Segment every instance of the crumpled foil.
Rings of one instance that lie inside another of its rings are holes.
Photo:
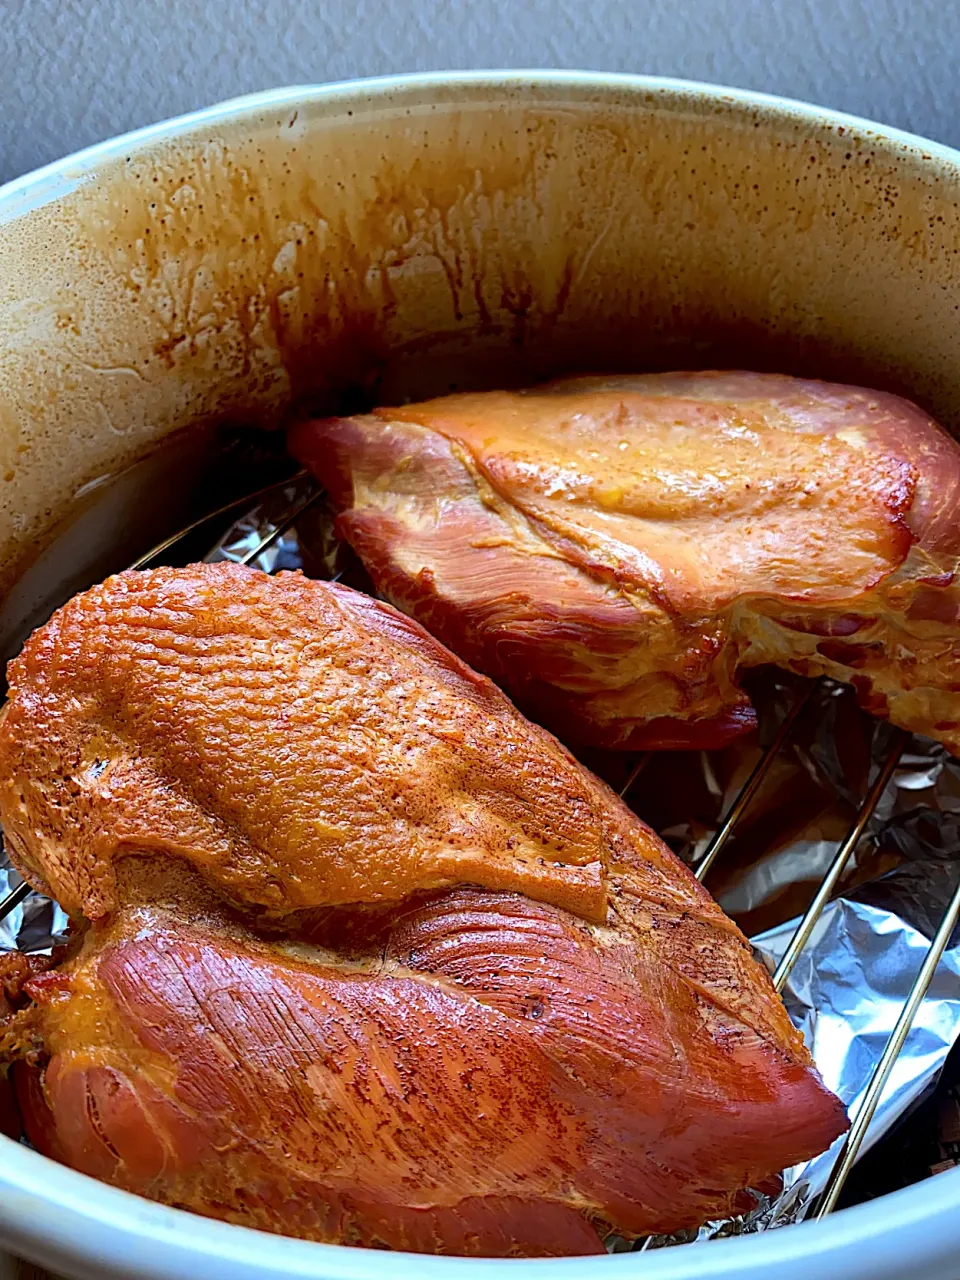
[[[782,995],[792,1022],[801,1029],[827,1086],[855,1113],[929,946],[929,939],[892,912],[855,900],[840,898],[827,905],[807,947],[801,954]],[[924,1095],[939,1072],[960,1030],[960,947],[947,952],[934,977],[873,1117],[861,1154],[865,1154]],[[826,1182],[842,1143],[840,1138],[830,1150],[784,1173],[784,1190],[764,1216],[766,1226],[799,1219]],[[752,939],[757,952],[772,971],[791,941],[792,922]]]
[[[340,541],[334,534],[334,512],[324,493],[310,475],[303,472],[276,486],[253,507],[232,525],[204,557],[206,563],[228,560],[245,563],[269,573],[300,569],[309,577],[342,580],[372,593],[372,588],[358,561],[348,546]],[[257,549],[268,539],[270,544],[257,554]],[[288,523],[293,512],[298,513],[292,522]]]
[[[860,1101],[960,873],[960,763],[933,743],[912,739],[853,856],[837,897],[827,906],[783,993],[793,1023],[802,1030],[824,1080],[851,1109]],[[849,688],[822,683],[706,881],[712,893],[749,936],[759,956],[772,972],[857,810],[889,739],[890,730],[861,713]],[[783,674],[764,673],[750,687],[760,718],[759,732],[721,751],[651,754],[630,786],[625,799],[685,860],[695,865],[786,711],[810,686]],[[241,561],[282,525],[281,533],[252,563],[268,572],[302,567],[311,577],[336,578],[369,590],[362,567],[334,535],[332,510],[317,497],[288,528],[289,513],[316,493],[311,479],[299,474],[277,487],[231,527],[204,558]],[[954,937],[903,1048],[860,1154],[864,1154],[933,1087],[951,1048],[960,1037],[960,946]],[[784,1173],[782,1193],[760,1198],[752,1213],[675,1236],[657,1237],[633,1246],[613,1239],[610,1249],[646,1248],[761,1230],[802,1219],[823,1188],[842,1139],[830,1151]],[[34,894],[0,922],[0,950],[47,951],[64,936],[68,921],[58,906]],[[583,760],[619,790],[630,776],[637,757],[591,752]],[[0,899],[20,880],[0,854]]]
[[[30,953],[48,954],[53,946],[64,940],[68,927],[67,916],[57,904],[34,892],[21,904],[13,909],[0,923],[0,951],[18,950]],[[0,856],[0,901],[11,890],[21,883],[21,878],[10,866],[5,853]]]
[[[268,573],[303,568],[303,561],[296,525],[283,529],[259,555],[253,554],[262,543],[283,525],[289,513],[317,491],[316,483],[310,476],[303,474],[292,477],[287,483],[277,487],[235,522],[204,557],[204,562],[211,563],[226,560],[249,563],[254,567]]]

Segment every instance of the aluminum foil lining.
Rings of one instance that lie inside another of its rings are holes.
[[[960,872],[960,764],[933,743],[913,739],[857,850],[838,897],[826,908],[783,993],[790,1016],[803,1033],[825,1082],[853,1109],[863,1094]],[[708,879],[710,889],[751,938],[758,954],[771,970],[786,949],[798,919],[852,821],[887,740],[888,729],[861,714],[849,689],[825,685],[801,721]],[[760,714],[759,735],[719,751],[652,754],[626,798],[684,859],[694,864],[802,685],[785,676],[770,676],[751,689]],[[278,535],[252,563],[267,571],[302,567],[308,574],[365,585],[361,569],[334,536],[332,512],[317,502],[288,528],[289,511],[310,494],[310,479],[295,476],[229,529],[206,559],[248,560],[268,535]],[[955,938],[940,967],[888,1083],[862,1153],[888,1132],[935,1083],[952,1045],[960,1038],[960,949]],[[840,1142],[837,1148],[784,1173],[782,1192],[743,1217],[705,1225],[698,1233],[653,1238],[634,1249],[756,1231],[800,1220],[825,1182]],[[0,923],[0,949],[46,952],[65,935],[68,920],[58,906],[34,894]],[[637,758],[604,755],[585,761],[619,788]],[[0,855],[0,899],[20,880]],[[631,1246],[612,1240],[613,1251]]]
[[[292,526],[283,529],[288,512],[300,505],[317,487],[310,477],[298,476],[276,489],[234,523],[203,559],[208,563],[228,560],[247,563],[267,573],[303,568],[303,563],[297,530]],[[257,554],[258,548],[272,535],[269,545]]]
[[[13,909],[0,923],[0,951],[19,950],[24,952],[48,954],[53,946],[64,940],[68,927],[67,916],[57,904],[37,894],[31,894],[24,902]],[[21,883],[21,878],[10,866],[4,853],[0,859],[0,901],[10,891]]]
[[[841,898],[829,903],[791,974],[783,995],[790,1018],[802,1031],[827,1086],[841,1098],[850,1113],[856,1111],[928,948],[930,940],[895,914],[859,901]],[[960,947],[947,952],[920,1007],[905,1046],[893,1070],[865,1140],[864,1154],[923,1096],[939,1072],[960,1030]],[[829,1151],[784,1173],[784,1192],[764,1215],[767,1225],[797,1220],[826,1182],[843,1140],[839,1139]],[[772,972],[790,942],[793,927],[789,923],[753,939],[756,950]]]

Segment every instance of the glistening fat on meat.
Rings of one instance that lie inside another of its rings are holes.
[[[519,393],[464,394],[355,417],[303,422],[291,432],[291,449],[328,486],[342,512],[338,528],[359,554],[382,596],[419,620],[474,667],[490,675],[530,714],[569,742],[619,748],[712,748],[753,727],[756,718],[739,678],[750,667],[773,663],[810,677],[825,674],[854,685],[865,709],[960,752],[960,587],[956,578],[960,552],[960,446],[916,406],[892,395],[776,375],[734,372],[574,378]]]

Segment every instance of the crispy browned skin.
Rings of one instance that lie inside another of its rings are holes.
[[[806,1054],[739,939],[716,925],[643,908],[629,872],[622,878],[623,902],[604,929],[517,895],[459,888],[377,913],[337,910],[316,926],[314,945],[259,941],[214,913],[191,918],[169,908],[125,911],[109,927],[91,931],[77,961],[28,985],[38,1003],[24,1021],[50,1054],[42,1065],[19,1064],[15,1076],[29,1137],[41,1151],[116,1185],[211,1216],[313,1239],[437,1252],[503,1256],[598,1253],[606,1230],[635,1234],[695,1225],[749,1204],[741,1189],[824,1147],[845,1127],[844,1111],[809,1068]],[[697,946],[707,947],[713,962],[690,963]],[[750,1002],[765,1005],[753,1030]],[[724,979],[748,996],[723,993]]]
[[[124,574],[77,598],[35,635],[11,670],[11,696],[0,732],[0,817],[23,872],[95,921],[62,968],[25,983],[32,1007],[8,1011],[0,1061],[15,1059],[19,1102],[35,1145],[64,1162],[142,1194],[231,1221],[323,1240],[489,1255],[592,1252],[610,1227],[628,1235],[695,1224],[743,1205],[743,1190],[824,1147],[847,1125],[745,939],[683,865],[613,794],[414,623],[357,593],[287,574],[272,578],[230,565]]]
[[[569,740],[609,747],[717,746],[753,725],[756,717],[737,677],[744,668],[769,663],[854,683],[866,709],[960,751],[960,518],[960,447],[916,406],[890,395],[781,376],[741,372],[569,379],[524,393],[460,395],[365,416],[301,424],[291,435],[291,448],[330,488],[343,511],[339,525],[384,595],[510,692],[525,710]]]

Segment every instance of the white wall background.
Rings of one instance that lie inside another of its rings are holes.
[[[414,70],[478,67],[570,67],[645,72],[718,82],[812,100],[896,125],[960,147],[960,0],[0,0],[0,182],[104,137],[245,92],[267,87]]]

